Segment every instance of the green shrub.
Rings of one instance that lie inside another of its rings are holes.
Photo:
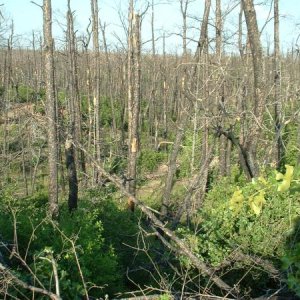
[[[281,260],[286,254],[286,241],[293,228],[293,222],[300,212],[299,201],[299,186],[298,181],[288,177],[288,171],[282,175],[275,175],[274,170],[253,182],[240,184],[232,177],[223,179],[211,189],[203,206],[196,217],[198,221],[197,227],[198,255],[204,260],[217,267],[226,261],[231,260],[230,256],[236,248],[242,253],[253,255],[270,261],[280,268]],[[228,279],[233,284],[246,273],[249,280],[241,282],[242,289],[252,287],[257,292],[266,288],[270,280],[260,268],[249,268],[249,260],[235,264],[235,273],[229,272]],[[299,279],[297,272],[289,276],[290,280],[295,277]],[[298,178],[299,170],[294,170],[294,178]],[[189,233],[182,235],[188,237]]]
[[[140,155],[138,159],[138,165],[141,170],[149,172],[153,172],[158,166],[166,160],[166,153],[160,152],[154,150],[148,149],[143,149],[140,154]]]
[[[297,147],[299,138],[298,136],[299,126],[296,124],[287,124],[285,128],[283,136],[284,146],[285,144],[284,163],[282,164],[297,165],[298,165],[299,157],[300,157],[299,148]]]
[[[13,224],[12,211],[16,213],[18,240],[19,250],[22,257],[26,255],[28,264],[47,288],[51,289],[52,268],[48,261],[42,258],[48,253],[51,252],[57,262],[62,295],[67,299],[79,299],[84,293],[82,284],[72,245],[68,239],[70,239],[74,241],[82,273],[89,288],[92,282],[103,289],[92,289],[90,294],[98,297],[102,295],[106,292],[115,293],[123,289],[123,282],[122,273],[118,271],[120,269],[118,256],[115,251],[112,243],[106,241],[104,237],[104,229],[100,215],[100,210],[94,207],[82,207],[72,214],[69,214],[66,204],[60,207],[60,218],[58,223],[52,223],[46,216],[47,197],[44,193],[37,196],[18,200],[6,197],[1,199],[0,218],[0,228],[4,229],[1,233],[4,239],[9,241],[13,241]],[[28,274],[21,272],[20,276],[28,276]]]
[[[36,94],[33,88],[30,87],[25,85],[20,85],[18,88],[18,94],[19,98],[18,101],[22,103],[29,102],[33,101],[36,97]]]
[[[287,283],[290,289],[294,291],[300,297],[300,218],[298,217],[294,223],[294,230],[289,237],[286,246],[286,254],[282,257],[283,267],[287,274]]]

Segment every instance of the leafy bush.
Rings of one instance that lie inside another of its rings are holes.
[[[29,102],[34,100],[36,96],[35,90],[31,88],[31,87],[23,85],[22,85],[18,88],[19,100],[21,102]]]
[[[16,215],[19,251],[22,257],[26,257],[26,262],[34,271],[45,287],[51,289],[52,268],[50,263],[44,259],[47,254],[51,253],[57,262],[62,295],[67,299],[79,299],[84,293],[83,287],[75,255],[74,249],[79,260],[82,273],[89,288],[93,283],[100,288],[90,290],[90,294],[98,297],[107,292],[111,293],[120,292],[124,288],[123,267],[120,266],[120,259],[113,246],[113,241],[105,231],[102,220],[107,211],[101,208],[94,206],[87,202],[82,203],[81,207],[74,214],[69,214],[66,204],[60,207],[60,220],[55,224],[46,217],[47,194],[40,195],[19,200],[7,197],[1,197],[0,218],[1,234],[6,241],[13,241],[13,222],[12,211]],[[110,205],[110,214],[116,214],[114,219],[117,223],[119,210]],[[22,271],[19,276],[28,276]],[[18,265],[18,260],[14,260],[14,264]],[[74,241],[75,248],[71,245]]]
[[[297,146],[298,144],[298,138],[299,140],[298,134],[299,128],[297,124],[287,124],[284,129],[283,140],[285,147],[284,160],[284,164],[294,165],[298,165],[299,157],[299,150]]]
[[[113,115],[111,102],[110,98],[106,97],[102,97],[101,100],[100,120],[102,126],[107,127],[112,125],[113,123]],[[114,111],[115,118],[116,124],[119,127],[121,124],[121,120],[122,108],[120,101],[113,99]]]
[[[271,261],[280,269],[280,259],[286,255],[286,241],[293,228],[294,221],[300,212],[299,201],[299,186],[298,181],[292,179],[299,176],[299,170],[294,170],[293,167],[287,165],[285,174],[272,172],[266,173],[255,181],[241,185],[232,178],[225,178],[213,187],[209,193],[203,207],[196,217],[199,223],[197,228],[198,254],[202,259],[217,267],[229,260],[235,249],[239,249],[240,253],[253,255]],[[233,284],[246,273],[250,278],[246,283],[257,291],[266,287],[269,280],[263,271],[258,268],[251,268],[247,271],[245,264],[250,263],[245,261],[236,264],[234,276],[230,273],[229,279]],[[299,279],[297,271],[288,276],[290,280],[295,277]],[[190,233],[185,233],[183,237],[188,237]],[[291,264],[296,265],[291,255],[292,259]],[[297,255],[297,247],[296,249],[293,255]]]
[[[166,160],[166,153],[160,152],[153,150],[149,149],[145,149],[143,150],[142,150],[138,159],[138,166],[139,166],[141,170],[151,172],[153,172],[159,165],[160,164]]]
[[[300,297],[300,219],[299,217],[295,220],[294,230],[291,235],[290,235],[286,244],[286,255],[282,259],[283,264],[283,268],[287,273],[287,282],[290,289],[294,291]]]

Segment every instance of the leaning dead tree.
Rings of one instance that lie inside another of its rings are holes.
[[[182,255],[189,259],[191,265],[200,271],[203,275],[208,277],[215,285],[227,295],[235,295],[236,293],[235,288],[230,286],[219,277],[211,267],[206,264],[198,258],[184,241],[177,237],[173,231],[166,227],[164,223],[159,220],[152,210],[131,193],[124,187],[123,182],[120,178],[113,174],[112,175],[105,171],[97,161],[80,145],[74,145],[83,150],[94,166],[98,169],[100,173],[117,187],[122,193],[126,197],[130,199],[134,204],[138,206],[144,215],[148,218],[152,225],[152,229],[154,230],[154,234],[161,240],[163,244],[178,255]]]
[[[131,0],[130,4],[129,15],[128,45],[128,144],[128,172],[127,176],[128,182],[128,189],[129,193],[135,196],[136,190],[137,157],[139,149],[139,127],[140,105],[140,93],[141,59],[140,23],[140,16],[134,12],[133,5],[133,1]],[[134,211],[134,203],[129,199],[129,206],[132,211]]]
[[[53,49],[54,48],[52,34],[52,15],[51,0],[43,0],[43,21],[44,43],[45,74],[46,90],[46,112],[48,136],[48,150],[49,172],[49,214],[53,217],[57,217],[59,212],[58,209],[58,153],[57,130],[56,97],[55,99],[54,72]]]

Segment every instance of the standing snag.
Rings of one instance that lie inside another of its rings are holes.
[[[128,165],[127,176],[130,180],[128,183],[128,190],[132,195],[136,195],[137,163],[137,159],[139,151],[139,135],[140,101],[141,96],[140,93],[141,53],[140,28],[140,16],[134,12],[133,5],[133,1],[131,1],[129,11],[129,19],[128,42],[128,114]],[[129,199],[128,201],[130,210],[134,212],[134,203]]]
[[[58,150],[57,127],[56,101],[55,94],[54,66],[53,53],[54,49],[52,34],[52,15],[51,0],[43,0],[43,22],[44,26],[43,30],[44,34],[44,49],[45,71],[46,97],[46,117],[47,121],[48,145],[49,179],[49,215],[53,217],[57,217],[59,212],[58,209]]]

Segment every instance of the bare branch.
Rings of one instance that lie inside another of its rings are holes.
[[[9,281],[13,281],[16,285],[23,287],[25,289],[32,291],[32,292],[42,294],[50,297],[50,299],[55,300],[62,300],[62,299],[59,295],[52,293],[52,292],[45,289],[39,288],[32,286],[21,280],[16,276],[6,267],[1,263],[0,264],[0,270],[4,278]]]

